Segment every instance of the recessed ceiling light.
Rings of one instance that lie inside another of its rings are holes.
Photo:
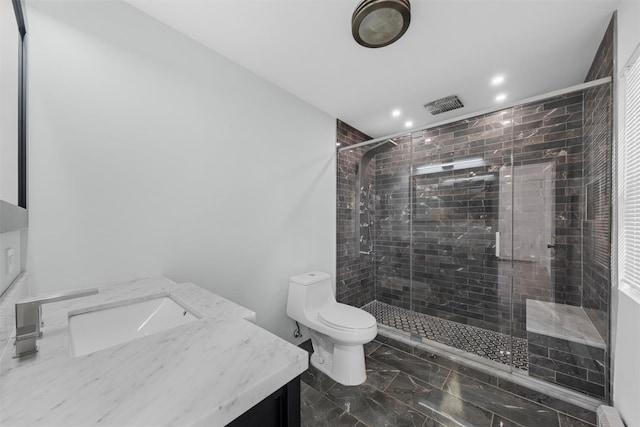
[[[424,141],[429,142],[433,141],[432,140],[432,138],[428,138]]]
[[[394,109],[391,114],[392,114],[393,117],[399,117],[401,113],[401,110],[397,109]]]
[[[341,143],[340,142],[336,142],[336,146],[341,146]]]
[[[409,120],[410,121],[406,121],[405,123],[405,127],[408,128],[412,127],[413,126],[413,122]]]
[[[497,95],[495,99],[496,99],[496,101],[500,102],[505,100],[507,96],[507,95],[503,93],[498,95]]]
[[[504,82],[505,78],[503,75],[497,75],[492,79],[491,84],[495,86],[502,84]]]

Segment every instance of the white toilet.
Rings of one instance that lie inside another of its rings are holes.
[[[311,364],[319,370],[343,385],[360,385],[366,380],[365,362],[363,345],[373,340],[377,333],[377,325],[374,317],[361,309],[336,302],[329,273],[311,272],[291,277],[290,280],[287,307],[287,315],[301,324],[309,328],[314,352],[311,357]]]

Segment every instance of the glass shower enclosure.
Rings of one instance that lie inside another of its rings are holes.
[[[520,105],[432,127],[353,148],[343,146],[338,153],[338,297],[344,302],[363,307],[377,318],[381,334],[444,349],[500,369],[539,379],[603,400],[608,399],[608,330],[610,269],[611,83],[597,82],[550,98],[538,97]]]

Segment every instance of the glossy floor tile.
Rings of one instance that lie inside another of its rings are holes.
[[[314,389],[302,381],[301,386],[301,410],[304,417],[302,424],[305,426],[314,427],[332,426],[339,427],[355,427],[360,421],[341,409],[320,392]]]
[[[524,394],[519,396],[509,391],[494,378],[476,375],[459,364],[444,358],[431,358],[426,354],[420,353],[425,359],[374,340],[365,346],[367,380],[360,386],[342,386],[310,365],[309,370],[302,375],[302,390],[301,405],[302,425],[311,427],[330,426],[374,427],[448,427],[471,426],[495,427],[592,427],[595,420],[595,413],[537,393]],[[310,342],[301,346],[311,352]]]

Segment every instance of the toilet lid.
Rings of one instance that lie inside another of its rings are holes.
[[[336,303],[322,309],[319,313],[319,320],[329,326],[342,329],[367,329],[372,327],[377,323],[374,317],[368,313],[358,308],[343,304]]]

